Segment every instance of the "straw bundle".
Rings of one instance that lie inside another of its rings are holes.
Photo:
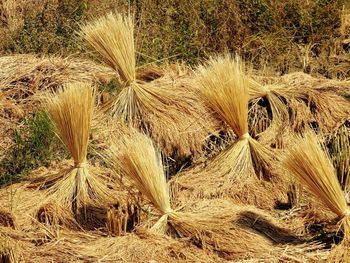
[[[233,245],[240,234],[244,244],[251,242],[252,239],[259,239],[259,236],[252,235],[249,231],[241,229],[237,226],[233,225],[231,220],[232,216],[232,211],[223,205],[217,205],[196,211],[191,212],[174,210],[171,206],[169,190],[164,170],[160,153],[156,151],[150,138],[140,133],[133,132],[126,136],[120,144],[113,144],[108,151],[108,161],[114,168],[119,173],[123,174],[132,180],[135,186],[151,203],[160,214],[160,218],[150,227],[150,231],[155,234],[162,234],[167,233],[177,237],[187,237],[192,239],[197,244],[206,249],[219,251],[230,254],[242,249],[242,244]],[[252,251],[262,250],[264,246],[268,246],[268,241],[260,237],[261,247],[257,248],[251,248]]]
[[[116,117],[148,133],[167,154],[189,155],[193,153],[201,152],[203,143],[209,133],[217,128],[212,122],[216,121],[212,118],[205,119],[209,114],[205,106],[198,102],[195,95],[187,88],[182,86],[181,78],[174,79],[168,73],[156,81],[146,82],[136,78],[141,76],[137,74],[133,29],[133,22],[131,16],[110,13],[105,16],[83,26],[80,34],[100,55],[107,65],[115,71],[121,83],[122,90],[104,105],[104,109]]]
[[[150,95],[136,80],[136,64],[133,29],[133,22],[131,16],[124,17],[120,14],[109,13],[104,17],[98,19],[92,23],[86,25],[81,28],[81,34],[86,41],[101,55],[107,65],[116,71],[121,81],[125,88],[120,93],[114,102],[110,105],[112,114],[116,116],[120,116],[122,120],[128,122],[139,121],[140,119],[142,99],[148,99]],[[140,96],[144,96],[146,97],[141,99]]]
[[[91,121],[93,113],[95,96],[94,88],[91,85],[83,83],[68,84],[57,92],[46,95],[46,109],[55,126],[58,135],[69,151],[74,161],[74,166],[48,179],[46,183],[52,185],[49,189],[50,193],[55,197],[53,199],[65,207],[71,207],[73,212],[77,214],[79,209],[86,205],[89,201],[102,202],[108,199],[107,194],[107,188],[103,181],[103,177],[89,172],[89,166],[86,160]]]
[[[347,205],[347,203],[336,176],[335,171],[330,160],[323,150],[316,136],[311,133],[309,133],[299,138],[295,142],[296,146],[288,151],[282,164],[289,172],[295,176],[307,187],[310,192],[334,213],[338,216],[340,223],[343,228],[344,238],[341,244],[333,250],[329,258],[329,262],[346,262],[350,257],[350,211]]]
[[[214,159],[208,168],[220,176],[228,175],[229,180],[240,180],[244,176],[255,173],[260,177],[270,177],[271,165],[273,159],[271,150],[263,146],[249,135],[248,130],[248,102],[249,98],[248,91],[248,82],[242,71],[242,66],[239,58],[232,59],[229,55],[210,60],[207,67],[201,66],[198,70],[197,76],[199,91],[204,99],[208,104],[233,131],[237,135],[238,140],[226,150]]]

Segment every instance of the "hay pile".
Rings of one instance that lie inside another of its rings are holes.
[[[4,107],[1,112],[3,114],[9,114],[1,117],[12,118],[17,121],[26,113],[32,111],[33,107],[37,106],[39,101],[37,96],[39,91],[45,91],[49,89],[55,89],[65,83],[74,81],[87,82],[107,82],[113,77],[113,73],[107,68],[87,60],[72,57],[68,58],[54,57],[37,57],[33,55],[16,55],[12,56],[4,56],[0,57],[0,88]]]

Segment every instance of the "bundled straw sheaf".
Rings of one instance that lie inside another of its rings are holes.
[[[119,14],[108,13],[107,15],[96,20],[92,24],[87,24],[82,27],[82,35],[85,39],[103,58],[108,66],[117,71],[121,79],[125,84],[127,86],[131,84],[136,78],[136,63],[134,41],[134,37],[133,22],[131,16],[123,16]]]
[[[150,138],[138,132],[133,132],[125,137],[121,143],[112,145],[108,152],[108,161],[118,172],[130,178],[137,188],[152,204],[161,215],[157,222],[150,228],[151,232],[157,234],[173,233],[176,237],[190,237],[196,240],[205,248],[218,250],[228,252],[233,252],[232,250],[235,246],[230,245],[236,241],[238,231],[234,231],[235,228],[230,221],[230,217],[225,209],[219,213],[220,209],[211,208],[201,214],[174,210],[171,206],[171,202],[169,192],[169,187],[167,183],[160,153],[155,148]],[[249,233],[242,233],[243,236],[249,236]]]
[[[131,132],[120,140],[118,144],[113,143],[111,147],[107,152],[108,163],[112,165],[117,173],[126,176],[133,182],[135,187],[142,193],[159,213],[158,220],[153,224],[154,220],[151,220],[145,224],[149,226],[149,234],[167,234],[175,238],[187,238],[192,241],[195,245],[205,250],[216,252],[221,257],[227,259],[248,258],[257,255],[274,256],[279,255],[288,248],[277,245],[275,249],[271,240],[260,235],[254,231],[249,230],[249,227],[240,225],[239,218],[245,217],[244,212],[232,208],[232,203],[222,199],[218,200],[204,200],[202,203],[189,205],[190,202],[184,207],[177,209],[173,207],[169,192],[169,187],[167,183],[164,169],[160,153],[156,150],[150,138],[145,135],[135,131],[129,131]],[[254,242],[259,243],[259,246],[250,246]],[[142,228],[139,228],[137,233],[142,234]]]
[[[295,140],[295,146],[287,152],[282,164],[285,168],[285,169],[298,178],[303,185],[318,199],[333,212],[337,215],[344,232],[344,238],[341,244],[332,250],[331,254],[328,260],[330,262],[346,262],[350,257],[350,212],[344,195],[342,191],[333,167],[331,161],[323,150],[322,147],[315,134],[311,133],[307,133],[306,135]]]
[[[198,68],[197,77],[198,88],[203,99],[220,117],[234,132],[238,138],[234,143],[221,153],[205,168],[210,176],[207,180],[213,181],[217,181],[219,185],[226,185],[230,188],[233,182],[238,181],[255,173],[259,177],[270,178],[271,166],[273,159],[272,152],[250,136],[248,132],[248,84],[242,70],[242,66],[238,57],[234,58],[227,55],[209,61],[207,66],[202,66]],[[202,181],[203,177],[197,175],[197,179]]]
[[[136,64],[133,23],[131,16],[123,16],[119,14],[110,13],[105,16],[97,19],[93,22],[82,26],[81,31],[82,36],[101,56],[109,67],[115,70],[123,84],[124,88],[120,93],[115,100],[111,102],[108,106],[111,109],[112,115],[120,117],[123,120],[127,122],[136,122],[140,121],[141,115],[140,109],[142,101],[143,100],[139,97],[145,94],[147,100],[147,91],[137,83],[136,76]]]
[[[94,108],[95,98],[95,93],[94,88],[89,84],[81,83],[68,84],[58,91],[47,95],[45,99],[45,106],[47,111],[55,126],[57,134],[69,151],[74,161],[74,166],[47,180],[45,184],[51,186],[49,192],[54,195],[54,199],[64,206],[71,206],[74,213],[80,208],[91,200],[100,202],[107,200],[107,188],[103,182],[103,177],[89,172],[89,166],[86,159],[88,146],[91,122]]]
[[[272,149],[266,147],[250,136],[248,129],[248,102],[249,98],[248,89],[248,78],[244,75],[241,61],[238,57],[233,58],[229,55],[219,57],[210,59],[207,64],[198,68],[196,76],[196,81],[198,90],[204,102],[222,119],[238,138],[230,145],[211,160],[204,166],[198,166],[191,170],[179,174],[172,179],[175,188],[180,189],[193,189],[193,196],[210,198],[231,194],[248,183],[257,182],[256,178],[263,179],[272,180],[274,158]]]
[[[213,118],[206,119],[207,113],[205,106],[196,101],[196,96],[188,89],[176,84],[174,80],[166,76],[159,79],[156,83],[153,81],[147,83],[141,80],[137,79],[136,68],[136,57],[133,30],[133,21],[130,15],[126,16],[119,14],[109,13],[109,14],[81,27],[80,35],[97,51],[108,66],[115,71],[122,85],[122,90],[104,105],[104,109],[109,112],[113,116],[122,120],[146,132],[170,155],[176,152],[180,155],[188,155],[194,152],[201,152],[203,143],[209,133],[217,128],[212,124]]]

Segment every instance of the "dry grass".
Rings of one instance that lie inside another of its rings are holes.
[[[93,23],[87,24],[81,27],[81,35],[101,56],[109,67],[117,71],[121,79],[125,84],[127,86],[131,84],[136,79],[136,65],[134,41],[133,22],[131,16],[123,16],[119,14],[108,13],[107,15],[96,19]]]
[[[341,25],[340,30],[341,34],[346,35],[344,36],[348,35],[349,30],[350,26],[350,8],[348,7],[343,6],[343,8],[341,16]]]
[[[18,258],[17,253],[15,246],[10,238],[1,234],[0,237],[0,261],[3,263],[14,263],[18,262]]]
[[[318,129],[325,134],[332,133],[337,130],[340,125],[350,117],[350,102],[343,97],[345,95],[349,93],[349,83],[345,81],[330,80],[319,78],[315,78],[303,73],[293,73],[277,78],[270,78],[265,81],[261,79],[257,81],[250,79],[250,92],[252,108],[251,111],[256,112],[260,106],[258,101],[267,101],[268,105],[263,107],[268,111],[262,117],[269,119],[269,125],[261,129],[257,126],[260,122],[252,120],[252,128],[258,135],[260,140],[265,144],[281,145],[290,132],[294,132],[301,133],[311,126]],[[271,111],[271,116],[267,113]],[[260,79],[255,76],[254,78]],[[259,84],[260,82],[265,84]]]
[[[166,180],[165,172],[163,167],[160,153],[156,151],[150,138],[142,134],[135,131],[132,131],[128,137],[121,141],[120,145],[113,144],[108,151],[108,161],[110,161],[114,169],[119,173],[124,174],[133,181],[138,190],[153,204],[158,211],[165,215],[153,228],[153,232],[165,233],[168,214],[173,212],[170,206],[170,200],[169,189]]]
[[[6,24],[6,30],[3,28],[0,29],[3,30],[7,33],[13,32],[18,29],[22,27],[24,22],[23,19],[23,14],[18,15],[20,14],[19,10],[23,9],[23,4],[26,3],[22,0],[14,1],[16,0],[3,0],[0,6],[0,21]],[[7,32],[5,31],[8,30]]]
[[[62,85],[68,82],[74,81],[78,81],[98,83],[103,83],[108,81],[113,77],[114,73],[107,67],[95,64],[94,62],[74,57],[70,57],[64,58],[55,56],[49,57],[39,57],[32,55],[14,55],[10,56],[4,56],[0,57],[0,127],[0,133],[3,138],[0,148],[0,156],[14,144],[11,136],[13,131],[29,113],[34,112],[41,103],[41,95],[49,90],[55,90]]]
[[[350,151],[350,130],[348,126],[347,128],[347,123],[344,123],[339,129],[332,133],[327,137],[327,142],[328,150],[332,159],[333,165],[336,170],[340,184],[342,188],[345,192],[349,192],[350,180],[349,182],[350,176],[350,157],[349,159]]]
[[[113,73],[109,68],[98,65],[90,61],[78,58],[44,57],[38,57],[31,55],[14,55],[12,56],[4,56],[0,57],[0,96],[3,100],[4,107],[2,111],[8,114],[16,121],[20,121],[28,112],[32,112],[40,103],[40,95],[48,90],[55,89],[68,82],[78,81],[85,82],[107,82],[113,77]]]
[[[102,58],[108,66],[116,72],[125,87],[119,95],[115,99],[110,106],[112,114],[119,117],[126,122],[130,122],[139,121],[141,113],[140,112],[140,99],[138,96],[138,90],[143,90],[136,82],[136,63],[134,42],[133,21],[130,15],[125,17],[118,13],[108,13],[108,14],[95,20],[92,22],[82,26],[80,34],[84,40],[86,40]]]
[[[216,59],[211,59],[208,63],[208,67],[200,67],[198,70],[198,82],[201,94],[213,110],[218,113],[221,118],[230,126],[237,135],[240,138],[248,132],[248,98],[247,82],[243,74],[242,65],[237,56],[234,60],[229,55]]]
[[[95,98],[95,93],[94,88],[89,84],[81,83],[68,84],[57,92],[48,94],[45,100],[45,107],[56,128],[58,135],[69,151],[74,161],[74,166],[53,177],[46,180],[45,184],[50,186],[50,192],[53,196],[54,201],[65,207],[71,207],[74,213],[77,214],[80,208],[89,203],[89,201],[104,202],[108,199],[107,187],[105,186],[101,174],[89,174],[89,166],[86,159],[88,146],[91,122],[94,108]]]
[[[295,141],[295,147],[289,150],[284,159],[283,165],[288,171],[299,179],[303,185],[305,185],[309,191],[334,213],[338,216],[344,232],[344,239],[339,248],[334,249],[330,255],[329,262],[343,262],[349,258],[349,246],[350,224],[349,209],[344,194],[341,189],[340,185],[336,176],[335,171],[329,158],[323,150],[316,136],[316,135],[309,133]]]
[[[15,228],[15,220],[13,216],[10,212],[3,209],[0,209],[0,225],[2,226]]]
[[[249,78],[249,93],[252,106],[253,105],[251,110],[255,110],[260,100],[267,100],[271,113],[271,117],[267,117],[270,121],[268,127],[264,129],[258,129],[259,136],[263,138],[271,134],[275,137],[271,140],[264,140],[267,141],[275,141],[274,139],[277,137],[276,134],[280,133],[289,121],[289,117],[288,106],[284,101],[287,92],[288,95],[288,88],[284,87],[280,87],[278,84],[263,85],[251,78]],[[263,131],[263,134],[260,132]]]
[[[291,102],[293,99],[303,103],[307,106],[309,113],[304,116],[306,117],[295,120],[290,124],[298,127],[301,122],[309,123],[316,122],[319,129],[324,133],[332,132],[348,119],[350,115],[350,102],[340,95],[349,93],[349,83],[345,81],[330,80],[319,78],[314,78],[309,75],[301,73],[294,73],[282,77],[279,82],[285,89],[287,86],[287,92],[285,96],[283,96],[287,101]],[[289,105],[292,111],[298,111],[298,107],[294,107],[290,102]]]

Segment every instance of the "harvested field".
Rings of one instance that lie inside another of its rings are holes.
[[[85,21],[75,28],[76,39],[90,52],[66,56],[35,54],[2,54],[0,58],[0,263],[34,262],[252,262],[350,262],[350,75],[350,67],[341,69],[341,76],[308,74],[307,70],[275,74],[257,67],[252,60],[237,52],[214,52],[191,65],[183,61],[168,60],[142,64],[138,59],[142,49],[136,37],[140,19],[130,13],[102,12],[101,16]],[[0,22],[8,17],[8,13],[20,7],[8,1],[0,6]],[[24,8],[18,19],[26,25]],[[347,26],[339,27],[344,37]]]

